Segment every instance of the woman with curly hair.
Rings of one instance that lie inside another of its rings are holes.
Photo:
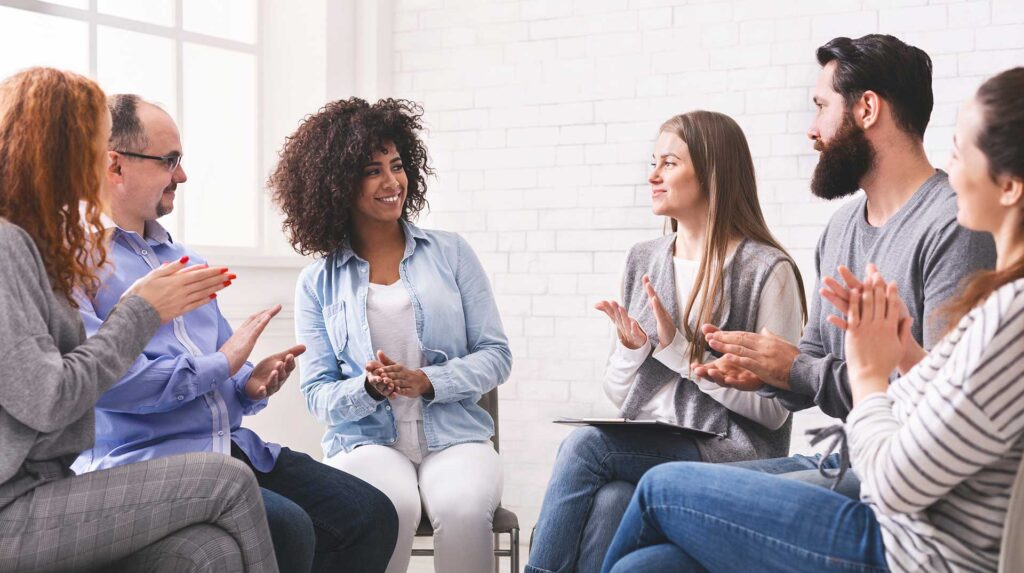
[[[79,453],[93,446],[95,426],[93,405],[125,373],[160,325],[209,302],[226,284],[221,269],[197,265],[186,268],[187,257],[155,269],[132,285],[94,336],[87,339],[75,300],[81,292],[96,292],[98,270],[107,260],[101,219],[105,198],[103,185],[111,123],[101,88],[85,77],[48,68],[33,68],[0,82],[0,444],[0,571],[142,570],[153,571],[278,571],[256,479],[245,465],[224,455],[198,454],[170,457],[77,476],[69,468]]]
[[[308,350],[300,359],[303,392],[311,413],[329,427],[322,441],[327,463],[368,481],[390,497],[399,515],[399,538],[387,571],[402,572],[408,567],[414,535],[424,506],[434,528],[435,569],[444,573],[493,570],[492,514],[500,500],[503,479],[499,458],[489,441],[495,427],[491,418],[477,403],[481,396],[506,380],[511,366],[511,354],[486,274],[468,242],[454,233],[421,229],[411,222],[426,205],[426,176],[433,174],[420,136],[422,109],[412,101],[385,99],[373,104],[353,98],[330,103],[305,121],[287,141],[269,183],[276,203],[282,208],[291,244],[298,252],[322,257],[302,271],[296,290],[296,333]]]

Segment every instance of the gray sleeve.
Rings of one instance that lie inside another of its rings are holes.
[[[62,311],[48,303],[51,294],[39,290],[50,287],[33,246],[24,244],[28,237],[16,236],[9,240],[11,233],[6,233],[0,263],[0,369],[4,374],[0,389],[0,407],[24,425],[43,433],[53,432],[78,419],[94,406],[99,396],[119,379],[142,351],[160,323],[158,314],[145,300],[136,296],[127,297],[112,312],[97,334],[63,355],[49,329],[50,313]],[[78,314],[68,307],[76,319]]]
[[[815,255],[816,282],[811,298],[808,319],[798,347],[800,352],[791,369],[789,378],[790,390],[766,389],[761,391],[762,395],[773,397],[789,410],[798,411],[817,406],[826,414],[835,418],[845,419],[852,407],[852,399],[844,360],[826,351],[821,325],[823,321],[822,297],[817,295],[821,287],[820,257],[828,232],[827,228],[818,243]]]
[[[990,234],[971,231],[959,225],[954,215],[944,226],[936,230],[925,250],[921,274],[923,281],[923,347],[929,350],[942,339],[949,326],[941,309],[949,297],[959,292],[966,278],[978,271],[993,269],[997,260],[994,242]]]

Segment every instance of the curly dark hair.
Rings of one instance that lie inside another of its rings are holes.
[[[385,142],[393,142],[401,158],[408,179],[407,194],[400,217],[407,221],[413,219],[428,205],[425,196],[427,188],[426,177],[433,174],[426,148],[417,133],[422,130],[422,108],[418,103],[400,99],[382,99],[372,105],[362,99],[354,97],[329,103],[315,114],[305,118],[296,131],[285,140],[277,167],[268,180],[273,199],[285,216],[282,227],[294,249],[300,254],[325,256],[341,247],[350,236],[350,210],[360,192],[363,170],[375,151],[383,151]]]

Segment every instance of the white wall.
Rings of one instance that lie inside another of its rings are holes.
[[[533,525],[563,429],[549,422],[556,417],[612,413],[599,385],[611,334],[606,320],[590,307],[598,299],[617,296],[624,255],[632,243],[660,235],[663,223],[650,215],[646,172],[652,142],[660,122],[675,114],[702,107],[733,115],[747,133],[756,162],[761,198],[771,228],[796,257],[807,280],[813,280],[813,248],[821,229],[837,205],[811,199],[807,184],[817,158],[804,134],[813,114],[809,94],[818,70],[813,49],[834,36],[889,32],[927,51],[933,59],[936,106],[925,144],[936,166],[945,165],[956,108],[988,74],[1024,63],[1024,3],[1019,0],[943,1],[832,0],[828,1],[508,0],[395,0],[392,95],[423,101],[431,129],[428,141],[440,175],[428,194],[433,209],[425,224],[463,233],[478,251],[493,281],[515,358],[512,379],[501,389],[502,447],[506,471],[505,504],[518,511],[526,532]],[[815,424],[806,415],[797,419],[800,427]]]

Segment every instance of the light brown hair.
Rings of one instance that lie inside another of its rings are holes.
[[[700,264],[682,316],[689,317],[696,306],[698,331],[694,332],[688,319],[681,326],[688,339],[692,341],[690,362],[703,362],[708,343],[698,326],[707,323],[716,324],[721,318],[716,311],[715,301],[724,300],[724,269],[729,241],[735,238],[746,238],[776,248],[787,256],[795,274],[800,294],[802,319],[806,323],[807,309],[801,273],[789,255],[768,229],[758,199],[753,160],[743,131],[733,119],[721,113],[697,110],[673,117],[662,125],[660,131],[675,134],[687,144],[701,194],[708,202],[708,223]],[[673,231],[677,231],[677,223],[673,218],[671,225]]]
[[[982,124],[978,132],[976,144],[987,160],[987,171],[993,182],[1003,175],[1024,179],[1024,95],[1024,67],[1016,67],[994,76],[981,85],[975,95],[975,100],[981,111]],[[1024,277],[1024,260],[1018,260],[1001,270],[981,271],[974,274],[965,286],[961,294],[952,299],[944,308],[949,331],[954,329],[961,319],[975,307],[980,304],[1001,286]]]
[[[71,293],[77,286],[91,294],[98,285],[96,270],[106,262],[106,252],[101,240],[92,240],[102,236],[99,159],[96,143],[101,135],[101,114],[106,112],[105,95],[96,83],[82,75],[50,68],[32,68],[14,75],[0,83],[0,215],[25,230],[35,242],[54,290],[65,296],[71,305],[77,307]]]

